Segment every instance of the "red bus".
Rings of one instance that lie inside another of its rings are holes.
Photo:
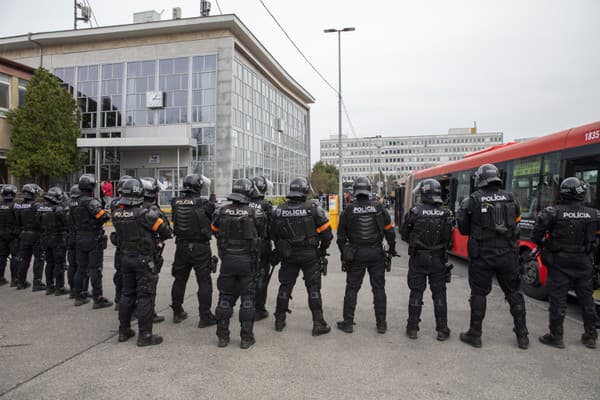
[[[600,180],[600,121],[519,143],[511,142],[466,155],[463,159],[416,172],[401,182],[396,194],[396,224],[399,225],[405,213],[412,206],[414,199],[411,192],[421,179],[434,178],[440,181],[443,187],[443,197],[447,207],[456,212],[464,198],[474,191],[474,173],[481,164],[494,163],[501,171],[505,190],[512,192],[520,204],[522,217],[520,224],[521,231],[520,252],[522,256],[528,255],[535,246],[529,239],[537,213],[546,207],[555,204],[561,179],[571,176],[575,176],[587,182],[589,187],[585,202],[589,206],[600,209],[600,202],[598,191]],[[523,289],[526,294],[537,299],[545,299],[547,295],[546,284],[547,270],[538,256],[537,260],[524,261]],[[452,254],[467,258],[467,237],[461,235],[455,228]],[[598,279],[596,279],[594,298],[599,301]]]

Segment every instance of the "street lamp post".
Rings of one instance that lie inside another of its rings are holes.
[[[325,29],[324,33],[338,33],[338,142],[339,164],[339,189],[338,187],[339,195],[339,199],[340,213],[343,208],[343,181],[342,177],[343,173],[342,166],[343,168],[342,145],[342,110],[341,67],[341,32],[347,32],[354,31],[355,27],[348,27],[341,29]]]

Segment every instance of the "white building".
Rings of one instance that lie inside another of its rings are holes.
[[[391,137],[381,136],[357,138],[342,136],[343,160],[343,170],[342,177],[345,182],[351,181],[360,176],[374,176],[380,173],[386,176],[393,176],[397,177],[410,172],[442,164],[451,161],[461,159],[464,155],[503,143],[503,132],[478,132],[472,128],[460,129],[451,129],[445,135],[395,136]],[[320,160],[326,163],[337,165],[339,161],[338,144],[338,136],[330,136],[330,139],[320,140]]]
[[[285,194],[290,180],[298,176],[307,176],[310,170],[310,150],[309,106],[315,99],[291,77],[235,15],[220,15],[75,30],[28,34],[0,39],[0,55],[33,67],[43,66],[59,77],[77,100],[82,114],[80,147],[87,155],[84,171],[96,173],[100,180],[117,181],[120,175],[153,176],[169,187],[162,200],[166,201],[178,191],[183,176],[193,172],[202,173],[212,179],[211,191],[221,197],[230,192],[232,181],[238,178],[264,175],[274,183],[274,195]]]

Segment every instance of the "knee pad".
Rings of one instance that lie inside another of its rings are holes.
[[[254,315],[255,309],[253,300],[244,300],[241,304],[239,314],[239,318],[241,322],[246,321],[253,321],[254,319]]]
[[[444,307],[448,304],[447,303],[445,296],[441,296],[437,297],[434,297],[434,306],[437,307]]]
[[[321,300],[321,296],[320,291],[310,291],[309,294],[309,299],[314,300]]]
[[[215,315],[217,319],[227,319],[231,318],[233,311],[233,306],[231,302],[227,299],[220,299],[217,306],[215,310]]]
[[[279,291],[277,298],[283,300],[288,300],[289,298],[289,294],[285,291]]]

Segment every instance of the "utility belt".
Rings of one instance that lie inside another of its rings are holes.
[[[368,245],[357,245],[350,243],[346,243],[342,251],[342,258],[345,263],[352,263],[354,260],[359,249],[366,249],[381,250],[383,255],[383,246],[381,241],[380,243]]]
[[[186,246],[190,244],[197,244],[210,245],[210,241],[208,240],[188,239],[181,239],[176,237],[175,243],[179,245],[180,244],[184,246]]]
[[[295,250],[303,250],[312,249],[317,250],[319,244],[319,240],[316,238],[310,238],[306,240],[301,242],[292,242],[288,240],[280,240],[276,242],[276,247],[281,257],[284,258],[290,257]]]
[[[232,239],[222,240],[219,246],[220,253],[224,254],[233,255],[244,255],[249,254],[256,255],[258,252],[258,240],[246,240]]]
[[[209,243],[210,239],[210,236],[201,235],[188,237],[188,236],[175,235],[175,243]]]

